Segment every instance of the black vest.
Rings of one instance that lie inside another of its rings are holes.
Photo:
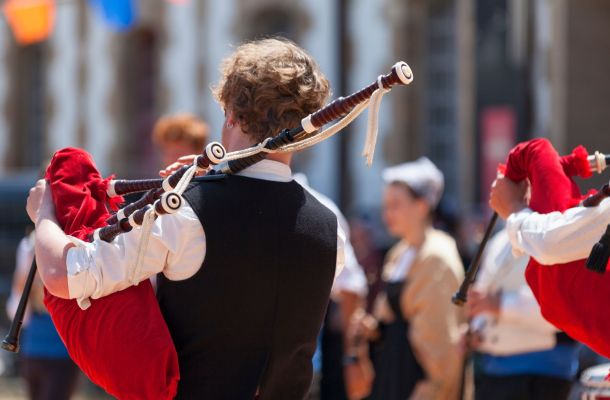
[[[309,389],[312,376],[312,358],[316,345],[316,340],[328,301],[336,264],[337,218],[296,182],[282,183],[236,176],[193,184],[183,195],[200,219],[206,235],[206,255],[201,269],[191,278],[181,281],[171,281],[160,275],[158,283],[158,300],[178,352],[181,378],[178,395],[180,399],[204,399],[251,400],[260,386],[260,399],[287,400],[303,398]]]

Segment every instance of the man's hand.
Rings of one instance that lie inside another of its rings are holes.
[[[194,155],[189,155],[180,157],[177,161],[165,167],[165,169],[159,171],[159,175],[164,178],[170,175],[185,165],[192,165],[195,159],[198,155],[192,154]]]
[[[496,318],[500,312],[500,305],[501,293],[487,293],[475,290],[469,290],[469,299],[467,305],[467,313],[469,318],[472,318],[479,314],[483,313],[490,314]]]
[[[51,190],[47,187],[46,180],[42,179],[37,181],[36,185],[30,189],[26,205],[26,210],[32,222],[36,224],[40,217],[54,216],[54,206],[51,194]]]
[[[376,341],[379,337],[378,322],[374,317],[363,310],[359,308],[352,316],[348,330],[347,337],[354,342],[358,342],[362,339],[366,339],[368,341]]]
[[[344,377],[347,395],[350,400],[358,400],[367,397],[371,391],[375,373],[368,352],[368,341],[374,340],[378,339],[378,333],[377,322],[374,317],[366,313],[363,308],[358,308],[352,315],[347,328],[345,339],[347,344],[346,351],[350,356],[345,357],[344,372]]]
[[[529,182],[525,180],[518,183],[514,183],[509,179],[503,176],[499,176],[493,183],[491,188],[489,204],[492,209],[497,212],[500,217],[506,220],[511,214],[527,207],[527,201]]]
[[[462,357],[465,357],[471,350],[475,350],[482,344],[483,340],[482,335],[480,331],[471,330],[469,323],[464,323],[460,325],[460,338],[458,342],[458,349],[460,352]]]

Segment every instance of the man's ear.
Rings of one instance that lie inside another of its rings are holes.
[[[226,113],[225,123],[228,125],[233,126],[239,125],[239,121],[234,115],[232,112],[227,110]]]

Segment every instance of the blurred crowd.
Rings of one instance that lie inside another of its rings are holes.
[[[585,364],[579,364],[582,347],[544,320],[523,275],[528,257],[514,257],[505,230],[498,231],[485,252],[479,277],[463,309],[452,304],[451,298],[464,278],[464,271],[479,241],[483,227],[480,221],[469,221],[467,225],[458,226],[439,209],[444,183],[443,174],[429,159],[424,158],[390,167],[383,171],[382,228],[373,216],[351,215],[347,219],[330,199],[309,186],[306,175],[296,173],[294,178],[337,215],[339,224],[347,233],[345,267],[336,278],[313,362],[315,372],[309,400],[371,399],[376,400],[432,399],[568,399],[579,371]],[[77,387],[78,370],[69,358],[42,303],[42,285],[38,278],[34,283],[21,339],[19,370],[31,399],[70,399]],[[160,155],[160,169],[183,156],[199,153],[208,141],[209,129],[205,122],[190,114],[177,114],[158,120],[151,137]],[[35,236],[33,232],[23,238],[17,250],[17,261],[8,308],[9,317],[13,318],[32,261]],[[598,358],[589,363],[601,363]]]

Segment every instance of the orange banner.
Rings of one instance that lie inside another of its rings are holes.
[[[46,40],[49,36],[54,26],[55,12],[55,0],[8,0],[3,4],[2,9],[18,43],[24,45],[31,44]]]

